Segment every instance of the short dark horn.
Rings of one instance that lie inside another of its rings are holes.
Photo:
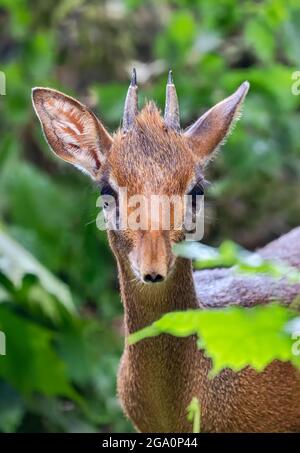
[[[166,101],[165,106],[164,121],[166,126],[178,131],[180,130],[180,124],[179,107],[177,95],[175,86],[173,80],[172,71],[170,70],[168,75],[168,79],[166,89]]]
[[[123,122],[122,126],[124,131],[129,131],[132,127],[136,116],[138,112],[138,91],[136,71],[134,67],[132,72],[132,76],[130,85],[127,94],[125,102],[123,118]]]

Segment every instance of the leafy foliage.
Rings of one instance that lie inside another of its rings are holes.
[[[237,372],[249,365],[256,370],[261,371],[274,360],[289,361],[300,366],[299,357],[294,354],[292,346],[294,341],[291,334],[287,329],[289,322],[298,316],[291,313],[285,308],[279,305],[258,306],[250,309],[235,307],[218,310],[190,310],[182,312],[170,312],[148,327],[132,334],[128,339],[131,344],[146,338],[155,336],[165,333],[181,337],[197,334],[198,338],[198,345],[200,349],[204,349],[207,356],[212,359],[212,365],[211,376],[228,367]]]
[[[53,429],[90,432],[95,430],[94,426],[100,426],[112,422],[116,416],[120,416],[120,411],[115,398],[115,382],[110,378],[116,374],[117,360],[114,353],[119,346],[117,336],[112,332],[108,335],[108,326],[91,318],[80,319],[67,287],[63,284],[34,258],[3,231],[0,235],[0,330],[6,335],[6,355],[0,357],[0,405],[2,409],[0,420],[0,430],[5,431],[24,429],[31,418],[38,415],[42,417],[39,429],[45,430],[49,422]],[[64,399],[69,399],[73,409],[70,415],[64,407]],[[126,422],[114,425],[118,429],[126,426]]]
[[[201,269],[223,267],[234,267],[236,272],[253,273],[264,273],[276,278],[283,277],[293,282],[300,282],[300,272],[295,268],[284,263],[274,262],[270,260],[263,259],[259,254],[249,252],[232,241],[226,240],[217,248],[212,247],[196,242],[183,242],[175,245],[174,250],[175,254],[194,260],[194,268]]]
[[[248,365],[257,371],[261,371],[274,360],[289,361],[300,367],[300,359],[293,349],[294,339],[293,332],[300,332],[297,328],[299,320],[297,313],[277,304],[271,304],[266,306],[257,306],[250,309],[234,306],[222,309],[206,309],[167,313],[151,325],[129,336],[129,343],[133,344],[138,341],[165,333],[181,337],[198,335],[198,349],[204,349],[206,355],[212,359],[211,377],[227,367],[239,372]],[[198,243],[188,242],[179,244],[174,247],[176,254],[195,260],[195,265],[199,268],[222,267],[234,267],[236,272],[261,273],[269,275],[275,278],[284,277],[293,281],[300,281],[300,274],[295,268],[265,260],[257,254],[248,252],[230,241],[225,241],[217,249]],[[297,305],[296,301],[291,306],[295,309]]]
[[[0,368],[0,376],[11,383],[18,390],[26,394],[30,392],[41,392],[47,395],[62,395],[71,396],[73,392],[66,376],[65,365],[54,352],[51,346],[52,337],[51,332],[38,326],[31,322],[20,317],[15,314],[3,303],[0,310],[0,322],[1,330],[5,333],[7,340],[7,348],[6,355],[1,359]]]

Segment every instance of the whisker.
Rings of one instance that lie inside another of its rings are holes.
[[[84,227],[85,225],[85,227],[91,224],[96,223],[96,219],[94,219],[86,223],[85,223]]]

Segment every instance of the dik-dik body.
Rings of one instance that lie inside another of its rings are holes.
[[[211,363],[197,347],[194,336],[186,339],[163,335],[128,346],[126,338],[129,334],[152,323],[164,313],[175,310],[196,309],[205,306],[222,306],[234,303],[251,306],[277,298],[289,303],[300,290],[299,286],[271,280],[266,277],[234,277],[230,271],[207,271],[193,275],[191,261],[173,255],[172,245],[184,239],[185,231],[171,226],[169,230],[151,228],[151,213],[147,212],[147,227],[142,229],[117,229],[108,231],[110,245],[117,261],[122,299],[125,312],[125,345],[118,376],[118,393],[125,411],[138,430],[145,432],[189,432],[192,428],[186,417],[186,409],[192,398],[197,396],[201,405],[201,430],[214,432],[295,431],[300,430],[300,374],[288,363],[274,362],[260,374],[248,368],[236,374],[227,368],[214,379],[207,379]],[[119,188],[126,188],[129,195],[142,194],[147,200],[152,194],[197,196],[203,193],[204,180],[203,171],[219,145],[223,142],[238,114],[249,87],[245,81],[235,93],[205,113],[186,131],[180,130],[178,101],[172,78],[169,73],[165,114],[163,119],[154,103],[150,102],[138,113],[136,76],[134,72],[126,100],[122,127],[112,137],[89,109],[70,97],[51,89],[37,88],[33,90],[33,103],[49,145],[58,156],[80,168],[91,176],[103,192],[118,201]],[[293,246],[289,249],[289,239],[273,244],[260,253],[287,260],[293,255],[292,265],[300,264],[300,233],[297,229],[293,234]]]

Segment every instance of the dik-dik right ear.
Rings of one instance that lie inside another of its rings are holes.
[[[213,153],[224,141],[230,132],[235,122],[239,118],[239,114],[242,104],[249,89],[249,82],[245,81],[232,95],[217,104],[204,114],[191,126],[184,132],[184,136],[187,137],[193,150],[197,156],[204,164],[212,157]]]
[[[36,113],[41,123],[44,134],[47,141],[54,153],[64,160],[73,164],[89,174],[95,180],[102,164],[105,159],[105,155],[112,143],[112,138],[98,119],[87,107],[74,99],[55,90],[46,88],[34,88],[32,92],[33,105]]]

